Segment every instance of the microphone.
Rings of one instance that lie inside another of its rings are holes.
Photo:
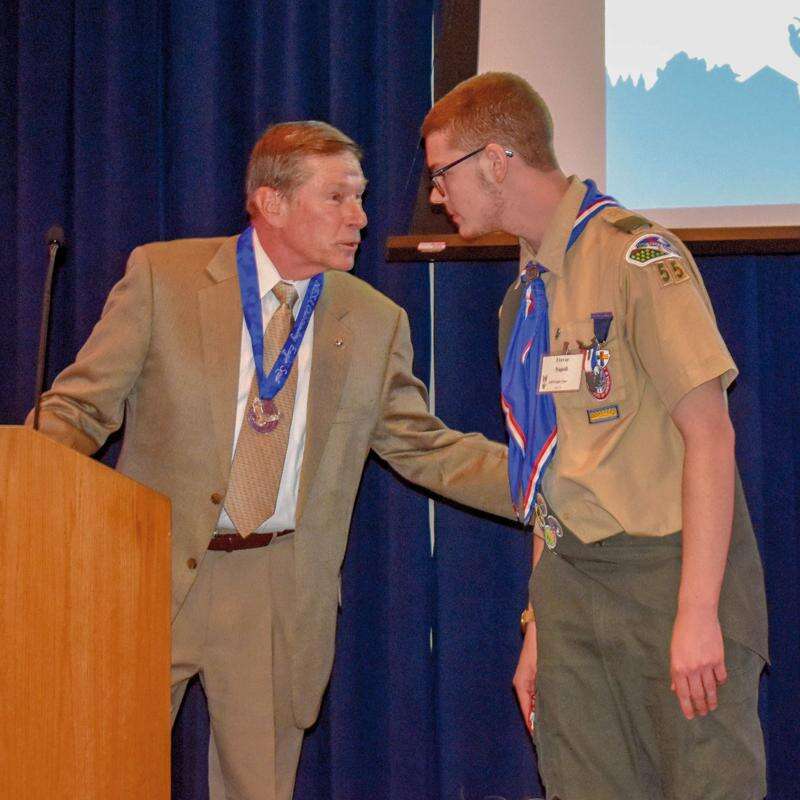
[[[63,228],[56,223],[48,229],[45,238],[49,253],[49,258],[43,294],[36,376],[36,392],[33,423],[33,429],[38,431],[41,396],[43,388],[49,323],[53,274],[59,250],[64,247],[65,237]]]
[[[53,224],[48,230],[45,237],[46,243],[47,245],[51,245],[55,244],[58,248],[64,246],[65,242],[65,236],[63,228],[57,224]]]

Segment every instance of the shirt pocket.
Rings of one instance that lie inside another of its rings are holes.
[[[558,409],[580,409],[590,411],[616,405],[620,416],[629,394],[630,354],[624,338],[620,333],[624,328],[616,317],[611,322],[607,340],[598,346],[598,355],[594,368],[589,372],[583,366],[580,387],[577,391],[553,393]],[[558,337],[553,340],[552,352],[562,352],[566,343],[569,353],[582,352],[591,345],[594,335],[594,322],[589,314],[585,318],[573,320],[563,324],[557,329]],[[611,415],[608,421],[618,418]]]

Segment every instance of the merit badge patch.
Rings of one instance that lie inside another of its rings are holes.
[[[595,344],[589,345],[584,345],[580,345],[584,351],[584,361],[583,363],[584,371],[588,373],[598,369],[605,368],[610,358],[610,351],[606,349],[597,347]]]
[[[626,256],[626,262],[639,266],[644,266],[670,258],[679,257],[672,243],[663,236],[656,234],[647,234],[636,239],[629,247]]]
[[[619,418],[620,414],[618,406],[616,404],[594,409],[587,409],[588,423],[593,424],[612,421]]]
[[[679,258],[674,259],[670,259],[664,262],[670,270],[674,279],[674,283],[680,283],[689,279],[690,275],[687,266],[683,260]]]
[[[544,526],[547,517],[549,513],[547,504],[545,499],[541,492],[536,494],[535,505],[535,514],[540,526]]]
[[[679,258],[669,258],[655,264],[659,275],[660,285],[664,287],[681,283],[688,280],[690,275],[685,262]]]
[[[612,381],[610,372],[607,367],[598,367],[593,370],[586,373],[586,381],[587,387],[590,393],[595,399],[600,400],[607,398],[611,390]]]
[[[560,524],[554,516],[551,515],[547,517],[543,526],[543,533],[545,543],[550,550],[554,550],[556,547],[558,538],[562,537],[563,533]]]

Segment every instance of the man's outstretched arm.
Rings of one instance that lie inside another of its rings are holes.
[[[407,316],[402,310],[398,317],[383,382],[380,415],[372,436],[371,445],[377,454],[386,460],[403,477],[453,501],[510,519],[516,519],[511,501],[508,481],[507,448],[476,433],[462,433],[451,429],[429,412],[427,393],[424,386],[412,373],[413,354]]]

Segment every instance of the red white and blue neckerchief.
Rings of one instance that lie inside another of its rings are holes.
[[[501,403],[509,436],[509,479],[511,495],[518,518],[525,523],[529,522],[543,475],[555,453],[557,444],[557,421],[554,401],[551,395],[537,393],[542,357],[549,352],[549,324],[546,292],[541,273],[547,270],[541,265],[529,261],[520,276],[522,296],[510,342],[503,364],[501,380]],[[565,253],[573,246],[591,219],[605,207],[619,205],[614,199],[599,192],[594,182],[586,180],[587,190],[571,232]]]

